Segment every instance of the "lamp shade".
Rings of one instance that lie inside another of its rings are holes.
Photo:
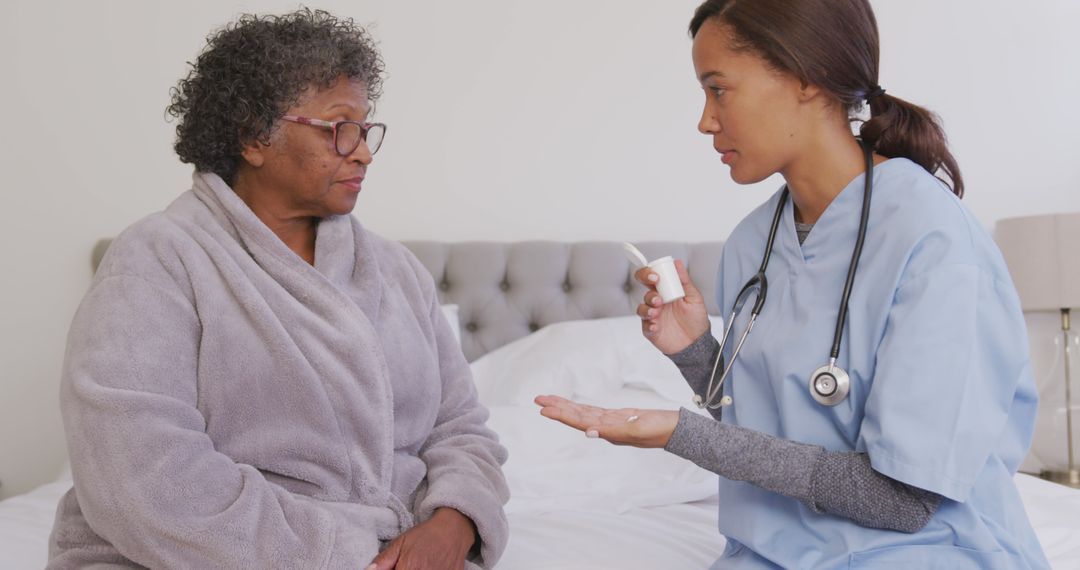
[[[1057,311],[1064,308],[1080,308],[1080,213],[1066,213],[1010,218],[998,221],[995,232],[995,239],[1003,254],[1025,311]]]

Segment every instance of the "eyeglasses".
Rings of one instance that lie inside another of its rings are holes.
[[[380,148],[386,132],[386,125],[381,123],[363,123],[349,120],[335,121],[327,121],[292,115],[286,115],[281,118],[291,122],[313,126],[332,131],[335,149],[340,156],[347,156],[353,153],[362,141],[366,142],[370,152],[373,156]]]

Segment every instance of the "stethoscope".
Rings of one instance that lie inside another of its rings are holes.
[[[715,409],[733,404],[732,396],[723,396],[718,403],[711,403],[721,391],[739,353],[753,327],[766,299],[768,284],[766,272],[777,232],[789,193],[785,185],[775,212],[760,268],[743,287],[737,296],[720,344],[720,349],[710,376],[705,398],[695,394],[693,400],[697,407]],[[848,271],[839,309],[829,362],[812,373],[809,382],[809,391],[814,400],[825,406],[835,406],[846,398],[850,390],[850,381],[847,372],[836,365],[852,287],[866,232],[873,184],[873,161],[872,150],[863,145],[866,161],[866,172],[862,210],[857,239]],[[751,309],[750,318],[736,346],[730,361],[724,366],[718,383],[714,386],[715,376],[735,320],[755,289],[759,292]]]

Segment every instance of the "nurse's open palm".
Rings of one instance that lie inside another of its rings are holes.
[[[646,266],[634,273],[636,279],[648,288],[641,305],[637,309],[637,315],[642,318],[642,330],[645,337],[662,352],[669,355],[679,352],[687,347],[710,329],[710,323],[704,298],[690,279],[687,269],[681,260],[676,260],[675,265],[685,292],[685,297],[664,305],[656,288],[657,274]]]
[[[580,404],[558,396],[547,395],[536,397],[534,402],[542,407],[541,411],[542,415],[584,432],[590,437],[598,437],[618,445],[627,445],[644,448],[662,448],[666,446],[678,422],[680,412],[668,410],[649,410],[632,408],[610,409]]]

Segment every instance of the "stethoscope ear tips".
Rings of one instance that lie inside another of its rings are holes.
[[[729,406],[733,404],[733,400],[731,396],[727,395],[724,395],[719,402],[719,407],[724,407]],[[699,395],[694,395],[693,400],[694,404],[699,408],[705,408],[706,406],[703,398]],[[709,406],[714,408],[717,406]]]

